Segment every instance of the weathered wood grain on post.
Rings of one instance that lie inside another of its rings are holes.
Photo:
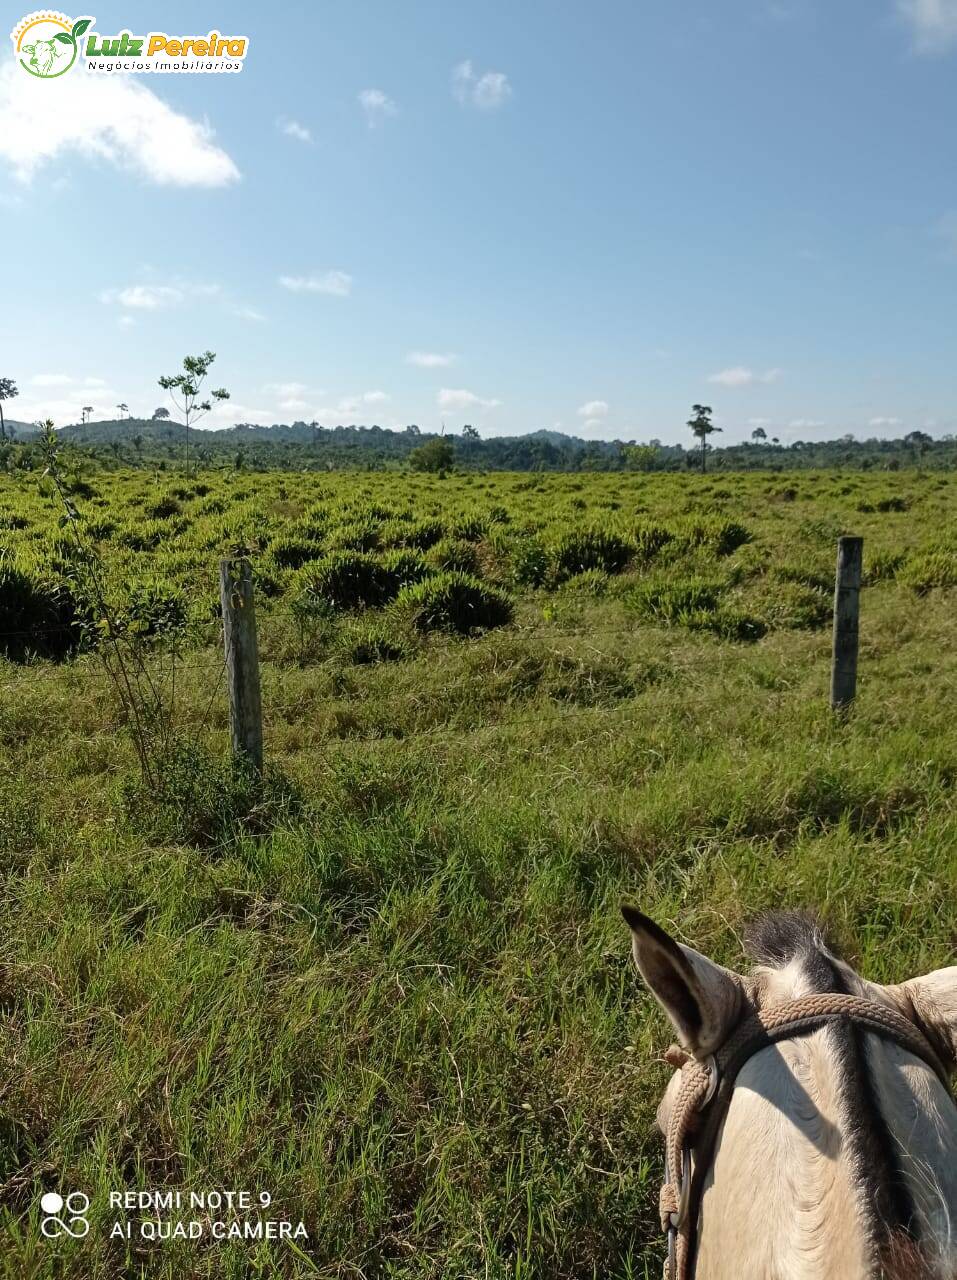
[[[859,635],[859,608],[862,567],[862,554],[863,538],[856,536],[844,536],[839,539],[838,545],[834,605],[833,640],[830,701],[833,710],[843,711],[849,708],[856,695]]]
[[[229,697],[232,747],[234,755],[245,757],[257,771],[261,771],[263,762],[263,739],[261,697],[252,567],[247,557],[222,559],[220,563],[220,586]]]

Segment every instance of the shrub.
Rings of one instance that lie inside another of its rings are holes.
[[[261,776],[239,759],[215,756],[193,742],[175,741],[159,758],[156,786],[147,786],[139,776],[125,780],[120,791],[129,822],[153,839],[192,845],[202,848],[217,848],[245,835],[262,834],[297,817],[305,807],[296,787],[274,766],[267,765]]]
[[[379,527],[369,519],[345,523],[331,530],[328,536],[330,548],[338,550],[350,550],[366,552],[376,550],[381,545]]]
[[[164,519],[180,513],[181,509],[180,504],[172,494],[167,494],[161,496],[151,504],[147,504],[144,508],[144,514],[150,519]]]
[[[26,572],[0,559],[0,652],[13,661],[22,662],[33,656],[62,660],[75,650],[81,637],[75,601],[66,584],[54,578]]]
[[[608,573],[618,573],[625,567],[635,552],[635,545],[616,535],[602,530],[571,531],[562,537],[555,548],[555,565],[559,575],[568,576],[589,569],[601,569]]]
[[[443,538],[431,548],[428,554],[428,562],[439,570],[448,570],[461,572],[478,576],[479,560],[474,545],[460,538]]]
[[[550,562],[547,550],[538,538],[525,538],[515,544],[512,551],[512,576],[517,585],[524,586],[539,587],[543,585],[548,575]]]
[[[487,629],[508,624],[513,619],[513,602],[507,594],[466,574],[446,572],[403,589],[396,600],[396,610],[419,632],[442,631],[467,634],[476,629]]]
[[[183,592],[172,583],[161,579],[148,579],[134,581],[125,600],[117,612],[117,626],[119,630],[144,639],[170,635],[182,631],[186,626],[188,615],[187,601]]]
[[[491,516],[487,519],[476,512],[458,517],[453,523],[449,532],[454,539],[472,543],[480,541],[484,535]]]
[[[411,522],[403,528],[398,545],[417,548],[422,550],[427,549],[439,541],[445,535],[445,527],[442,521],[438,519],[427,519]]]
[[[435,473],[441,473],[451,469],[455,461],[455,449],[450,441],[442,437],[437,437],[419,446],[409,454],[409,464],[412,469],[417,471]]]
[[[379,605],[385,600],[386,594],[382,562],[370,553],[351,551],[339,551],[325,556],[300,570],[300,593],[306,603],[313,601],[324,601],[333,608],[345,610]]]

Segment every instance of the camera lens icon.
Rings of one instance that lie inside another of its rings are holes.
[[[81,1192],[73,1192],[64,1197],[57,1192],[50,1191],[44,1194],[40,1200],[40,1206],[44,1216],[41,1222],[41,1233],[46,1237],[52,1239],[65,1235],[78,1239],[84,1238],[89,1232],[89,1222],[86,1215],[90,1202],[89,1197]]]

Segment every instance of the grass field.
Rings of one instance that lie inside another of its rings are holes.
[[[671,1037],[632,971],[618,903],[626,896],[715,960],[740,964],[739,927],[755,910],[788,904],[816,908],[866,976],[889,981],[953,961],[957,875],[957,476],[936,473],[685,476],[599,475],[201,474],[192,478],[96,472],[64,479],[116,624],[167,674],[176,643],[175,747],[158,793],[136,786],[137,762],[97,653],[65,628],[86,606],[70,596],[73,529],[48,478],[0,476],[0,960],[0,1276],[18,1280],[280,1276],[609,1280],[660,1275],[654,1111],[667,1071],[658,1056]],[[248,547],[256,566],[269,785],[252,804],[224,762],[228,712],[215,622],[217,557],[231,547]],[[274,1217],[305,1221],[308,1240],[218,1243],[110,1239],[109,1191],[141,1188],[269,1192]],[[836,537],[847,531],[865,536],[860,697],[846,724],[827,711],[830,599]],[[41,1192],[83,1190],[92,1199],[87,1239],[48,1241],[39,1234]]]

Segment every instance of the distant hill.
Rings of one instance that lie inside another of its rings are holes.
[[[411,425],[401,430],[355,424],[327,427],[299,421],[269,426],[244,423],[221,429],[196,428],[189,433],[190,458],[196,465],[214,468],[311,470],[378,469],[408,466],[415,449],[440,435]],[[701,451],[689,437],[687,445],[653,443],[638,450],[621,441],[587,440],[554,430],[538,429],[526,434],[480,438],[449,434],[457,468],[474,470],[561,471],[615,470],[682,471],[701,467]],[[913,465],[936,469],[957,467],[957,442],[952,435],[936,441],[916,430],[899,439],[856,440],[848,435],[827,441],[751,442],[708,448],[708,471],[804,469],[826,467],[891,470]],[[67,425],[57,431],[60,439],[113,465],[141,465],[162,469],[179,467],[185,460],[186,431],[183,424],[167,420],[130,418]],[[37,434],[36,425],[12,421],[15,443],[28,446]]]

